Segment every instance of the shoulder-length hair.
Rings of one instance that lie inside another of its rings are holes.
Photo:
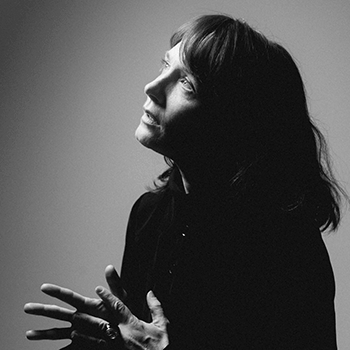
[[[342,195],[347,196],[336,181],[332,173],[325,138],[311,119],[308,111],[303,82],[297,66],[289,53],[280,45],[270,40],[243,21],[222,15],[208,15],[196,18],[180,27],[171,38],[171,48],[180,42],[181,48],[181,58],[184,64],[198,80],[199,87],[199,97],[209,112],[218,121],[217,140],[221,147],[215,156],[227,173],[232,194],[238,199],[257,198],[278,203],[280,208],[291,213],[300,213],[311,219],[321,230],[337,228],[340,220],[340,203]],[[165,190],[169,181],[169,176],[176,167],[168,158],[169,168],[159,176],[158,190]]]

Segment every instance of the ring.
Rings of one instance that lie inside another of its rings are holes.
[[[119,337],[119,328],[118,331],[111,327],[109,323],[107,323],[106,326],[105,334],[109,340],[114,340]]]

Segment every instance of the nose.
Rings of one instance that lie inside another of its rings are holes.
[[[166,95],[167,81],[168,79],[163,75],[161,75],[146,85],[144,89],[145,94],[154,102],[160,106],[165,106],[166,100]]]

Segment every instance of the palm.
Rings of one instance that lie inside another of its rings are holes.
[[[25,305],[25,313],[42,316],[70,322],[72,326],[67,328],[56,328],[52,329],[28,331],[27,336],[29,340],[55,339],[73,339],[73,342],[65,349],[122,349],[124,346],[129,349],[145,349],[160,350],[165,348],[168,344],[168,340],[166,328],[167,322],[159,302],[151,291],[147,295],[147,300],[152,316],[152,323],[145,323],[134,316],[120,298],[125,298],[126,294],[122,288],[120,279],[113,267],[109,266],[106,270],[106,279],[112,293],[101,287],[95,289],[101,299],[85,297],[69,289],[50,284],[44,284],[40,289],[46,294],[64,302],[75,308],[74,310],[53,305],[30,303]],[[110,323],[121,336],[117,342],[112,341],[106,334]]]

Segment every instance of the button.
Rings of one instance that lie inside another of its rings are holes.
[[[172,263],[170,269],[168,270],[169,274],[173,274],[176,270],[176,268],[178,264],[178,262],[176,261]]]

